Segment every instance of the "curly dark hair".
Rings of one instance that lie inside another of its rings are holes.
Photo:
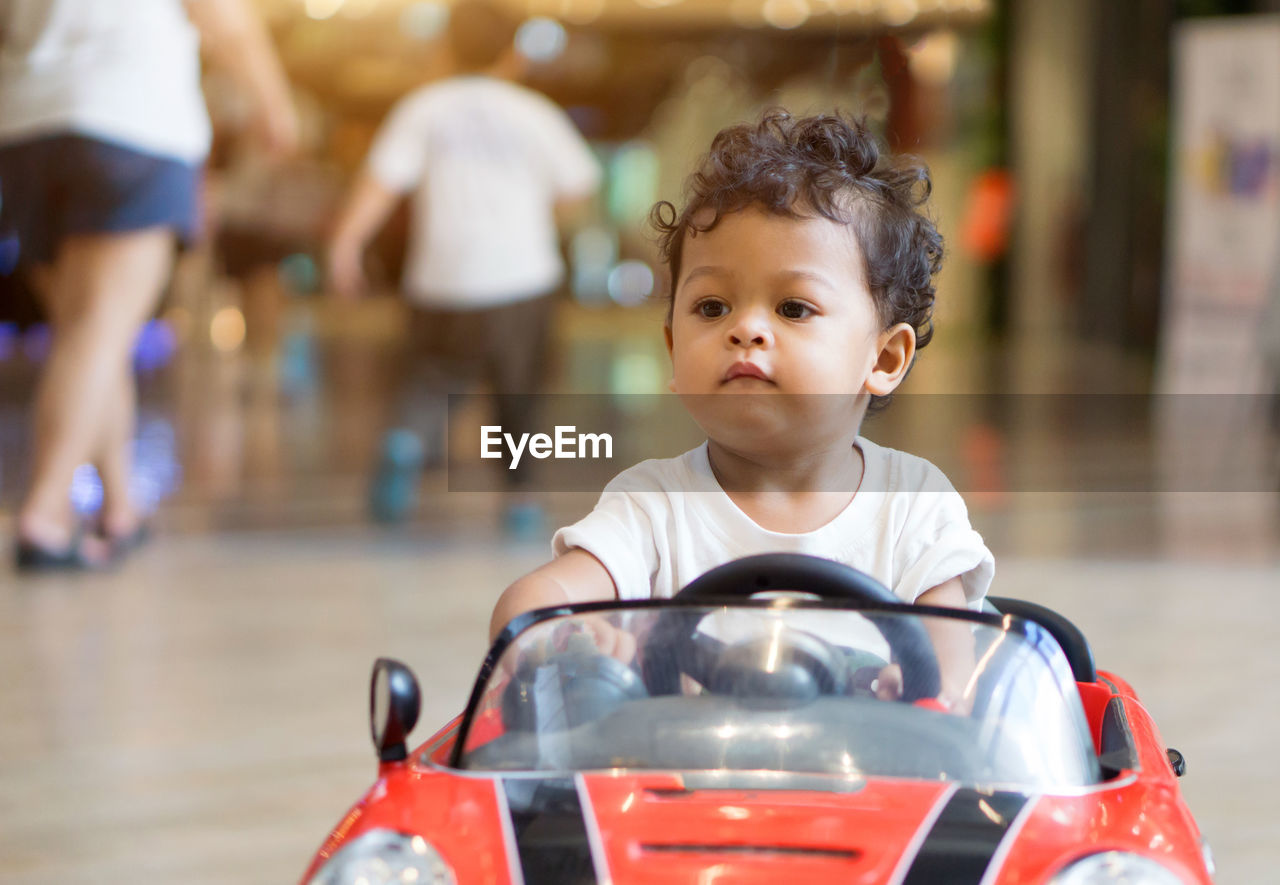
[[[836,114],[796,118],[782,109],[771,109],[756,123],[743,123],[719,131],[708,153],[686,182],[683,212],[668,201],[659,201],[650,211],[650,222],[659,234],[658,244],[669,271],[668,299],[673,299],[686,235],[709,231],[726,215],[751,207],[790,217],[820,216],[851,227],[864,257],[866,279],[884,329],[904,321],[916,330],[918,351],[932,339],[932,316],[935,299],[934,275],[941,269],[944,243],[933,221],[922,210],[932,191],[928,170],[923,164],[908,157],[893,158],[883,151],[863,120]]]

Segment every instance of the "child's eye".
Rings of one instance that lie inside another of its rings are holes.
[[[727,311],[727,306],[724,302],[714,299],[706,299],[696,304],[693,311],[700,316],[706,318],[717,318],[723,316]]]
[[[795,300],[786,300],[778,308],[778,312],[783,318],[796,320],[805,319],[814,313],[813,309],[808,305],[803,302]]]

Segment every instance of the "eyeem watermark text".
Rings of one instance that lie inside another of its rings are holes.
[[[613,441],[610,434],[578,433],[575,425],[556,425],[553,434],[538,433],[534,434],[524,433],[517,438],[512,434],[503,432],[500,425],[481,425],[481,459],[496,459],[504,457],[503,446],[510,454],[509,469],[515,470],[526,452],[533,457],[540,460],[550,457],[558,460],[589,459],[613,459]]]

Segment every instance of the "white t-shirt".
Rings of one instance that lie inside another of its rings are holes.
[[[377,135],[368,160],[369,172],[383,185],[396,192],[413,192],[411,229],[402,287],[419,304],[460,309],[494,306],[545,294],[560,284],[564,274],[553,208],[557,199],[591,195],[599,183],[600,168],[592,153],[565,113],[546,97],[510,82],[483,76],[455,77],[411,92],[395,107]]]
[[[906,602],[914,602],[922,592],[960,575],[969,606],[979,608],[994,575],[994,558],[969,522],[964,501],[943,474],[927,460],[858,438],[865,466],[860,487],[847,507],[827,524],[814,531],[793,534],[765,530],[743,513],[720,487],[711,470],[705,443],[677,458],[645,461],[619,474],[606,487],[594,510],[579,522],[559,530],[552,540],[556,556],[578,547],[596,556],[609,572],[622,599],[669,597],[709,569],[744,556],[770,552],[805,553],[845,563],[873,576]]]
[[[77,133],[123,144],[134,149],[195,164],[206,156],[210,143],[210,125],[200,88],[199,35],[188,19],[181,0],[0,0],[0,28],[4,39],[0,51],[0,144],[52,134]]]

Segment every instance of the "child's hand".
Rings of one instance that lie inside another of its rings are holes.
[[[635,637],[629,632],[615,626],[605,615],[578,616],[556,626],[550,633],[529,644],[514,660],[505,655],[503,667],[509,676],[516,671],[539,668],[556,655],[571,654],[598,654],[607,656],[629,665],[635,660],[637,647]]]
[[[352,301],[358,299],[367,286],[362,267],[362,250],[358,245],[340,240],[330,244],[327,259],[328,282],[331,289],[341,300]]]
[[[600,654],[614,658],[629,665],[636,656],[636,641],[633,634],[614,625],[606,615],[589,615],[576,618],[557,627],[552,636],[552,646],[558,651],[571,651],[576,649],[593,650]]]
[[[877,698],[881,700],[899,700],[903,692],[903,676],[899,664],[890,664],[881,669],[872,685]],[[971,699],[960,693],[949,691],[944,686],[937,697],[928,700],[936,703],[949,712],[961,715],[968,715],[972,706]]]
[[[872,685],[876,697],[881,700],[897,700],[901,698],[903,690],[903,680],[901,668],[898,664],[889,664],[881,669]]]

